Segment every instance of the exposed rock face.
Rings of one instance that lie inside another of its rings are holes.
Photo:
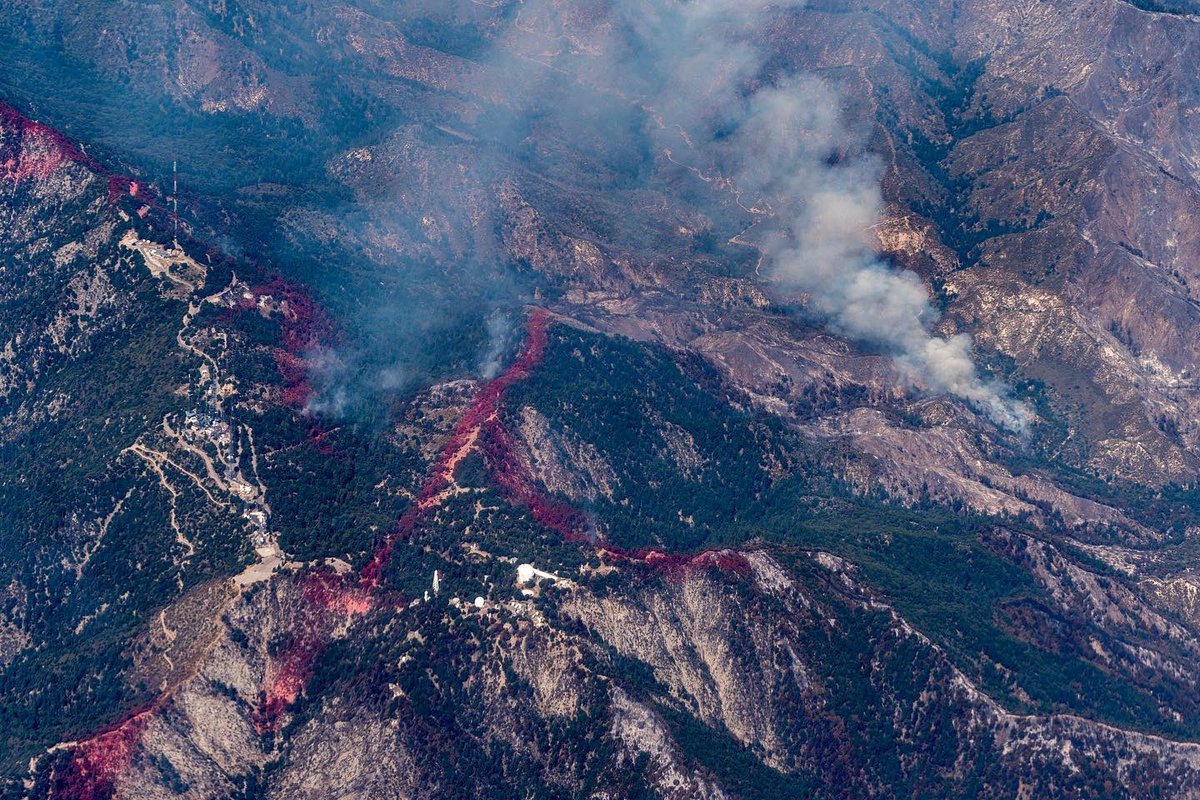
[[[1185,703],[1195,692],[1193,681],[1194,668],[1187,665],[1200,654],[1200,646],[1193,628],[1172,620],[1154,605],[1162,602],[1154,587],[1162,584],[1149,584],[1145,596],[1115,578],[1090,571],[1073,562],[1049,544],[1009,533],[997,532],[988,536],[988,543],[1027,568],[1045,589],[1055,605],[1057,613],[1069,622],[1062,630],[1067,638],[1054,634],[1049,646],[1075,648],[1103,669],[1125,671],[1138,681],[1143,675],[1175,686],[1161,689]],[[1014,617],[1014,622],[1036,637],[1046,618],[1038,608],[1027,616]]]
[[[651,781],[659,796],[703,800],[721,800],[729,796],[717,786],[682,766],[682,755],[662,723],[647,707],[633,700],[622,690],[614,689],[612,734],[623,746],[627,759],[632,761],[639,756],[649,757]]]
[[[324,798],[334,796],[345,798],[369,798],[384,795],[407,800],[437,796],[436,788],[414,761],[396,720],[383,721],[366,715],[352,715],[344,718],[333,708],[322,714],[326,721],[321,724],[310,724],[298,733],[292,745],[291,757],[304,768],[287,770],[271,794],[283,798]]]
[[[1142,585],[1145,591],[1154,596],[1162,607],[1173,611],[1189,623],[1193,627],[1200,623],[1200,599],[1198,581],[1196,577],[1190,574],[1186,574],[1164,578],[1147,578]]]
[[[852,565],[825,553],[802,554],[799,573],[783,566],[763,551],[737,555],[743,574],[696,569],[665,580],[631,567],[624,588],[594,590],[586,583],[544,598],[496,605],[403,612],[382,629],[363,621],[345,628],[346,641],[398,636],[410,644],[398,664],[378,663],[369,672],[383,684],[363,695],[352,679],[305,709],[298,724],[264,730],[258,697],[269,672],[271,637],[289,636],[305,606],[289,578],[248,593],[230,606],[227,626],[194,663],[194,672],[147,724],[115,788],[119,797],[221,797],[265,776],[272,797],[456,796],[455,778],[437,754],[505,745],[516,759],[487,780],[490,785],[539,785],[574,794],[591,785],[589,796],[618,796],[621,772],[631,770],[660,798],[721,798],[733,795],[680,745],[674,715],[690,713],[728,735],[782,773],[811,775],[820,795],[891,796],[883,776],[893,769],[905,784],[934,779],[956,791],[970,785],[979,797],[1038,796],[1056,786],[1077,793],[1102,784],[1131,797],[1145,780],[1188,798],[1200,791],[1200,753],[1195,746],[1123,731],[1070,716],[1023,716],[1009,713],[950,665],[941,651],[859,583]],[[871,751],[873,734],[853,733],[838,709],[847,701],[845,677],[829,672],[839,649],[858,646],[865,630],[873,667],[861,676],[873,693],[864,699],[872,714],[888,719],[915,754],[892,762]],[[914,755],[932,738],[957,751],[950,773]],[[430,700],[462,709],[434,724],[417,710]],[[626,658],[653,671],[653,684],[631,684]],[[913,668],[922,676],[913,684],[899,677]],[[405,677],[407,663],[431,666]],[[561,615],[564,627],[549,622],[543,611]],[[435,668],[429,660],[439,652],[448,661]],[[559,738],[567,730],[591,743]]]
[[[718,583],[688,578],[665,594],[653,593],[645,597],[646,607],[631,597],[618,595],[600,598],[575,596],[565,603],[564,612],[588,624],[600,638],[614,646],[621,653],[653,666],[656,678],[692,707],[695,714],[708,723],[724,727],[743,744],[758,744],[776,765],[782,765],[781,732],[765,712],[771,695],[781,691],[774,682],[784,680],[787,691],[805,692],[810,682],[802,667],[779,674],[776,660],[785,654],[779,651],[780,633],[772,626],[750,630],[750,652],[741,651],[742,637],[731,635],[737,620],[750,616]]]
[[[612,468],[594,446],[582,441],[569,430],[553,431],[548,420],[534,408],[522,408],[521,434],[527,448],[526,458],[529,470],[550,492],[562,495],[577,503],[593,501],[599,496],[611,497],[617,478]]]
[[[108,272],[114,265],[95,264],[102,246],[111,243],[114,226],[103,204],[103,178],[73,159],[80,156],[50,130],[34,125],[6,109],[0,112],[0,147],[7,172],[0,183],[4,212],[0,219],[0,233],[4,241],[4,263],[0,267],[6,301],[15,309],[17,303],[28,304],[36,313],[9,316],[0,364],[0,397],[11,403],[30,392],[37,379],[57,362],[78,357],[87,350],[90,337],[99,329],[119,324],[126,300],[115,293]]]

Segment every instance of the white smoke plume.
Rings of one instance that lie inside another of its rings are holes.
[[[972,341],[966,333],[944,338],[930,333],[930,325],[937,318],[924,285],[915,273],[889,268],[872,249],[868,230],[881,218],[882,202],[875,163],[869,157],[829,163],[846,138],[834,92],[822,82],[800,79],[757,91],[749,100],[747,117],[737,132],[739,154],[754,160],[740,165],[736,174],[740,187],[776,204],[775,219],[781,231],[765,247],[772,274],[784,287],[807,295],[810,307],[841,335],[892,352],[905,373],[931,390],[950,393],[969,402],[998,424],[1017,432],[1026,429],[1031,415],[1025,405],[1013,399],[1002,383],[981,378],[972,359]]]
[[[1016,432],[1026,430],[1031,412],[1002,383],[981,377],[972,358],[972,341],[966,333],[944,338],[930,332],[937,316],[922,281],[913,272],[891,269],[873,250],[869,231],[880,219],[883,206],[877,160],[859,151],[860,139],[844,123],[836,90],[821,80],[799,76],[769,78],[763,75],[767,56],[752,42],[768,17],[793,2],[766,4],[752,0],[660,0],[648,14],[646,2],[629,0],[615,7],[625,29],[635,30],[641,40],[637,57],[592,68],[615,73],[616,85],[644,87],[642,101],[659,123],[651,136],[690,143],[693,157],[719,166],[732,178],[742,199],[771,210],[773,234],[763,246],[769,273],[786,292],[808,297],[808,307],[840,335],[891,353],[907,377],[931,391],[949,393],[970,403],[998,424]]]
[[[499,374],[504,356],[510,345],[514,329],[513,319],[502,310],[497,309],[487,316],[486,325],[488,337],[488,346],[479,366],[480,376],[485,380],[491,380]]]
[[[974,363],[969,335],[942,337],[931,332],[938,318],[922,280],[914,273],[890,268],[873,249],[871,231],[881,218],[880,162],[866,152],[864,132],[846,124],[837,90],[823,79],[783,73],[787,44],[769,44],[787,26],[776,24],[802,2],[790,0],[609,0],[600,4],[572,0],[521,0],[502,4],[488,51],[481,55],[466,95],[496,99],[483,128],[474,132],[487,142],[479,160],[499,172],[511,167],[510,157],[531,159],[531,171],[553,180],[560,161],[587,165],[589,158],[638,179],[652,169],[645,154],[670,149],[673,159],[706,175],[723,175],[734,186],[741,204],[770,216],[757,227],[766,273],[784,294],[806,300],[806,308],[838,334],[893,356],[902,372],[915,386],[960,397],[1003,427],[1021,432],[1031,415],[1002,383],[982,377]],[[516,306],[517,287],[482,287],[488,340],[476,363],[484,379],[495,374],[509,343],[511,319],[489,310]],[[392,337],[398,352],[416,349],[423,327],[450,313],[447,301],[418,303],[405,296],[394,313],[379,315],[401,332]],[[389,390],[420,374],[420,366],[401,356],[371,387]],[[468,284],[488,284],[493,273],[484,278],[461,272]],[[440,286],[435,275],[428,275],[417,287]],[[490,263],[493,253],[484,247],[476,263]],[[443,205],[452,209],[460,198],[449,197]]]

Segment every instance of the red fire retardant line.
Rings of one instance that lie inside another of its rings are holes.
[[[473,404],[458,422],[408,509],[390,533],[382,539],[354,585],[341,577],[318,573],[310,577],[304,595],[309,601],[336,612],[343,618],[364,614],[371,609],[384,572],[399,541],[409,538],[420,521],[437,506],[437,497],[452,484],[455,462],[486,429],[503,433],[499,418],[499,406],[505,390],[514,383],[527,377],[544,356],[549,316],[544,310],[535,309],[528,318],[525,343],[519,356],[507,370],[483,387]],[[278,658],[268,677],[264,702],[256,721],[260,733],[277,730],[283,713],[299,696],[312,673],[316,661],[329,645],[327,625],[313,626]]]
[[[518,357],[510,367],[485,386],[469,409],[460,420],[440,452],[437,461],[419,490],[414,501],[389,535],[385,537],[362,572],[361,582],[365,588],[375,589],[398,541],[408,538],[430,507],[429,503],[453,482],[451,460],[462,451],[473,435],[477,437],[489,430],[500,430],[499,408],[504,392],[513,384],[528,377],[532,370],[543,358],[547,342],[548,312],[542,309],[534,309],[527,320],[525,343]]]
[[[280,327],[279,347],[274,350],[273,355],[282,388],[281,403],[296,410],[304,410],[316,392],[308,379],[313,358],[335,346],[342,338],[335,322],[304,289],[278,276],[263,284],[251,287],[249,297],[240,298],[235,306],[223,313],[230,318],[237,313],[257,311],[261,298],[267,297],[280,301],[279,323]],[[309,443],[322,455],[332,455],[335,451],[329,440],[329,431],[314,417],[308,420]]]
[[[488,460],[490,477],[512,501],[525,505],[537,522],[573,541],[591,541],[587,519],[581,511],[544,495],[518,457],[510,435],[499,418],[503,395],[511,385],[528,377],[545,355],[550,314],[537,308],[528,317],[524,347],[512,365],[484,387],[454,429],[408,509],[390,533],[380,541],[357,581],[325,571],[307,574],[301,590],[307,606],[304,630],[268,667],[262,703],[253,721],[260,734],[277,731],[286,710],[299,698],[312,675],[317,660],[331,643],[334,625],[366,614],[377,604],[375,595],[398,542],[410,537],[426,515],[437,507],[437,498],[452,485],[456,459],[473,446],[481,445]],[[166,696],[120,725],[77,746],[68,770],[53,786],[52,797],[67,800],[107,800],[113,796],[117,778],[129,765],[151,716],[165,705]],[[606,557],[644,564],[672,580],[713,568],[744,575],[750,571],[749,562],[733,550],[711,550],[688,556],[651,548],[628,550],[601,542],[599,549]],[[320,310],[302,294],[279,281],[254,293],[286,296],[293,311],[284,327],[285,353],[297,356],[317,345],[330,331]],[[302,360],[283,375],[301,385]]]
[[[332,628],[339,623],[364,615],[375,606],[375,598],[354,581],[326,570],[305,575],[302,595],[308,606],[308,619],[300,634],[282,654],[268,665],[262,705],[254,717],[255,727],[260,734],[277,731],[284,711],[296,701],[311,677],[317,660],[332,642]]]
[[[708,549],[692,555],[675,553],[658,548],[642,548],[630,550],[606,543],[599,546],[599,552],[612,559],[638,563],[651,568],[669,580],[680,581],[691,575],[712,569],[744,576],[750,574],[751,566],[748,560],[739,552],[729,549]]]
[[[129,176],[111,172],[56,130],[28,119],[10,106],[0,101],[0,128],[17,130],[21,139],[11,150],[0,164],[0,180],[11,180],[15,185],[27,180],[38,182],[46,180],[64,163],[75,163],[108,180],[108,201],[112,206],[125,194],[149,203],[155,200],[153,193]]]
[[[130,764],[152,715],[161,709],[165,702],[165,698],[157,701],[148,708],[136,713],[117,725],[94,736],[76,746],[66,770],[51,781],[49,797],[70,800],[108,800],[114,796],[117,779]]]

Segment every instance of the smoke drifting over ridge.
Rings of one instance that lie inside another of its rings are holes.
[[[656,154],[669,149],[673,159],[706,175],[721,174],[732,184],[743,207],[752,207],[763,219],[755,229],[766,275],[785,296],[805,299],[807,309],[837,334],[892,355],[905,376],[919,387],[960,397],[1009,430],[1024,430],[1030,414],[1001,383],[981,377],[973,361],[971,337],[933,335],[937,314],[918,275],[890,268],[874,253],[870,232],[881,217],[880,162],[865,151],[865,134],[845,123],[836,89],[820,78],[783,73],[769,39],[775,19],[801,3],[752,0],[614,0],[596,5],[574,0],[527,0],[498,7],[484,47],[459,74],[461,96],[477,99],[485,121],[453,145],[455,156],[422,143],[429,126],[411,125],[393,135],[397,155],[358,162],[343,169],[362,184],[382,187],[378,196],[363,190],[358,202],[401,227],[422,207],[434,205],[447,219],[447,238],[419,243],[439,266],[428,269],[411,258],[394,271],[423,276],[363,326],[378,330],[384,346],[404,355],[422,347],[422,314],[437,320],[462,315],[461,300],[445,287],[468,288],[478,296],[478,372],[484,379],[494,374],[508,344],[502,321],[529,296],[520,281],[504,286],[501,278],[511,254],[494,235],[509,211],[482,199],[515,174],[517,184],[531,176],[574,190],[607,192],[603,182],[618,174],[635,184],[645,179]],[[420,377],[423,367],[392,357],[384,377],[369,377],[350,397],[398,386]],[[580,218],[601,213],[583,202],[575,208]],[[334,392],[326,408],[335,412],[346,405]],[[347,382],[336,376],[328,385],[339,391]],[[598,164],[604,176],[589,175],[590,164]],[[395,238],[385,225],[379,242]]]
[[[1017,432],[1026,429],[1031,415],[1025,405],[1012,399],[1003,383],[982,378],[975,367],[970,336],[939,337],[929,331],[937,317],[923,283],[913,272],[890,269],[874,252],[868,234],[883,212],[878,161],[861,152],[861,138],[843,124],[837,92],[822,80],[801,76],[765,76],[767,56],[751,42],[770,14],[791,3],[761,4],[724,0],[697,0],[663,7],[661,17],[639,27],[649,57],[617,67],[648,69],[653,88],[644,103],[662,116],[658,137],[680,135],[691,145],[696,156],[714,161],[733,181],[742,200],[769,209],[771,230],[762,246],[770,274],[785,292],[806,294],[809,307],[837,333],[893,354],[900,368],[919,385],[965,399],[998,424]],[[632,26],[644,12],[644,4],[627,2],[620,7]]]
[[[622,96],[642,109],[643,134],[660,150],[671,149],[673,159],[709,175],[714,168],[731,181],[741,203],[768,217],[758,228],[767,273],[784,294],[806,297],[808,309],[838,334],[891,354],[906,377],[918,386],[962,398],[1005,429],[1024,431],[1031,415],[1002,382],[982,378],[973,362],[971,338],[966,333],[943,338],[930,332],[937,315],[921,279],[912,272],[892,269],[874,251],[869,233],[883,211],[878,160],[864,151],[864,134],[845,125],[837,92],[826,81],[804,75],[771,74],[770,53],[755,43],[769,30],[771,18],[803,3],[716,0],[618,0],[589,22],[586,41],[568,55],[557,53],[552,68],[575,83]],[[507,54],[529,48],[520,38],[533,36],[577,9],[570,3],[536,0],[524,3],[497,49]],[[526,61],[496,60],[491,66],[534,96],[538,92],[530,84],[548,80]],[[576,100],[556,94],[558,124],[582,130],[592,110]]]
[[[930,333],[929,325],[937,318],[922,281],[912,272],[891,269],[878,258],[869,241],[869,230],[880,218],[882,206],[876,162],[868,157],[830,163],[827,155],[838,151],[846,137],[837,112],[837,99],[826,85],[803,78],[758,91],[749,101],[746,118],[735,137],[742,158],[755,157],[756,163],[742,163],[736,173],[740,188],[776,202],[775,219],[779,229],[764,246],[773,275],[783,287],[807,294],[810,307],[843,336],[890,351],[906,373],[932,390],[948,392],[969,402],[1002,426],[1019,432],[1027,427],[1030,414],[1023,404],[1012,399],[1003,383],[982,379],[974,365],[971,339],[966,333],[944,338]]]
[[[481,377],[486,380],[493,380],[499,373],[502,366],[502,360],[511,343],[514,333],[514,322],[508,314],[498,308],[487,318],[486,325],[488,336],[488,343],[487,350],[480,362],[478,370]]]

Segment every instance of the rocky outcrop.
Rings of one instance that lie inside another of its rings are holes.
[[[565,496],[575,503],[595,501],[600,496],[611,498],[618,480],[614,471],[594,445],[583,441],[568,428],[554,430],[545,416],[532,407],[521,408],[521,437],[525,445],[522,460],[529,472],[551,492]]]

